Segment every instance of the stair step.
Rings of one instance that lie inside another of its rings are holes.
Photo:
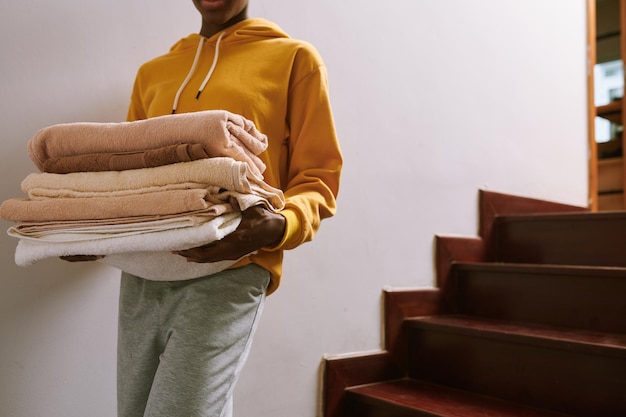
[[[626,333],[626,303],[623,298],[626,293],[626,268],[515,264],[471,263],[453,263],[450,286],[452,311],[460,314],[478,316],[501,320],[508,320],[578,328],[613,333]]]
[[[355,387],[348,389],[347,394],[351,408],[350,417],[504,417],[567,417],[563,414],[529,407],[490,397],[474,394],[464,391],[415,380],[405,379]]]
[[[626,415],[626,335],[586,331],[558,327],[499,321],[466,316],[446,316],[442,315],[407,319],[410,358],[409,371],[410,377],[529,405],[579,416],[609,417]]]
[[[609,266],[626,266],[626,210],[617,212],[570,213],[509,216],[497,216],[493,223],[490,248],[492,260],[504,262]]]
[[[626,334],[612,334],[603,332],[585,331],[573,328],[565,328],[517,322],[492,320],[460,315],[438,315],[406,319],[407,325],[419,329],[430,329],[477,337],[494,339],[543,347],[614,357],[626,360]]]

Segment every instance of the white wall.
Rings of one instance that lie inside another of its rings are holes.
[[[319,368],[323,355],[379,349],[381,288],[432,286],[434,234],[477,234],[477,190],[481,188],[581,205],[586,205],[587,173],[584,0],[404,0],[389,2],[354,0],[251,0],[251,14],[274,20],[295,37],[307,39],[317,46],[329,67],[334,110],[346,161],[337,217],[325,222],[316,241],[287,254],[283,287],[269,300],[253,351],[237,391],[236,410],[241,417],[312,417],[318,415]],[[200,22],[192,3],[175,6],[168,0],[103,2],[42,0],[37,2],[1,2],[0,7],[0,200],[20,196],[19,182],[35,168],[26,155],[26,143],[35,131],[50,124],[74,121],[122,121],[135,71],[140,63],[165,51],[176,39],[199,29]],[[118,272],[103,266],[67,264],[53,259],[22,269],[13,264],[14,240],[1,234],[0,245],[0,415],[14,417],[102,417],[115,415],[115,351]]]

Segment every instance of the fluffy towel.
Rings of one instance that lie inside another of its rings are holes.
[[[159,191],[137,195],[127,195],[112,197],[73,198],[60,198],[41,200],[33,200],[16,198],[5,200],[0,206],[0,218],[13,222],[68,221],[97,220],[143,216],[179,214],[208,209],[216,205],[206,201],[208,190],[196,189],[176,190]],[[211,208],[216,216],[228,211],[232,211],[232,207],[218,206]]]
[[[22,189],[31,199],[52,198],[96,197],[103,196],[109,197],[167,190],[194,188],[206,188],[210,185],[214,187],[246,194],[254,194],[267,198],[276,209],[282,209],[284,205],[284,197],[282,191],[270,186],[259,176],[253,174],[245,163],[226,157],[212,158],[157,167],[122,171],[86,172],[62,174],[41,173],[28,175],[22,182]]]
[[[143,151],[175,144],[202,144],[209,157],[226,156],[248,163],[253,173],[260,175],[265,171],[265,164],[257,156],[267,148],[267,137],[258,131],[253,122],[241,116],[222,110],[212,110],[200,112],[169,115],[131,122],[111,123],[90,123],[86,122],[55,125],[40,130],[28,143],[29,156],[38,168],[43,171],[47,159],[66,156],[99,153],[114,153]]]
[[[176,220],[187,216],[216,217],[212,214],[213,206],[207,210],[203,210],[181,214],[146,216],[129,217],[112,219],[77,220],[61,221],[38,221],[18,222],[12,227],[16,232],[26,234],[38,234],[36,233],[58,230],[69,230],[75,228],[83,228],[104,227],[137,223]]]
[[[141,194],[106,197],[74,198],[52,198],[40,200],[33,200],[16,198],[7,200],[0,204],[0,218],[19,223],[52,223],[57,229],[67,227],[81,227],[85,221],[106,221],[110,224],[124,224],[134,220],[143,221],[175,215],[190,215],[195,213],[215,216],[236,211],[243,211],[253,206],[260,205],[271,211],[279,209],[275,203],[262,196],[229,191],[194,189],[176,190],[157,191]],[[58,227],[59,222],[67,226]]]
[[[74,172],[123,171],[121,170],[148,168],[182,162],[187,162],[210,157],[201,144],[179,144],[144,151],[115,153],[104,153],[64,156],[47,159],[44,163],[43,172],[63,174]]]
[[[99,260],[101,262],[145,279],[157,281],[174,281],[192,279],[210,275],[226,269],[238,261],[221,261],[213,263],[198,263],[188,262],[182,256],[174,254],[170,252],[140,252],[136,253],[113,254]]]
[[[157,219],[149,221],[144,221],[113,224],[102,224],[87,226],[70,227],[63,229],[58,228],[45,230],[29,229],[20,228],[15,226],[8,228],[7,234],[17,238],[42,242],[76,242],[100,239],[111,237],[122,237],[141,234],[175,229],[178,228],[199,226],[213,219],[218,216],[206,215],[190,215],[188,216],[180,216],[164,219]]]
[[[15,252],[15,263],[20,266],[26,266],[43,259],[53,257],[87,254],[88,255],[108,255],[135,252],[168,252],[196,247],[221,239],[236,229],[241,221],[241,213],[231,213],[214,218],[199,226],[192,226],[119,237],[103,237],[99,239],[67,243],[59,242],[44,242],[28,239],[20,239]]]

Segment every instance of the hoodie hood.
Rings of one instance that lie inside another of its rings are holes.
[[[170,52],[178,52],[185,51],[196,48],[201,38],[205,39],[205,42],[210,45],[215,45],[221,36],[220,44],[234,44],[251,42],[264,39],[285,38],[290,38],[278,25],[264,19],[258,18],[250,18],[237,23],[216,34],[209,38],[206,38],[199,34],[195,33],[188,36],[180,40],[170,48]]]
[[[177,42],[170,50],[170,52],[186,52],[190,49],[196,48],[194,60],[188,73],[177,92],[172,107],[172,114],[176,113],[180,96],[194,74],[198,63],[202,54],[204,44],[214,45],[215,51],[213,62],[196,95],[197,100],[200,96],[208,83],[218,62],[219,56],[219,49],[221,45],[248,43],[265,39],[286,38],[290,37],[277,25],[264,19],[258,18],[253,18],[241,21],[216,34],[209,38],[206,38],[199,34],[193,34]]]

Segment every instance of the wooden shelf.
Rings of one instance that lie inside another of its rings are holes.
[[[622,124],[622,100],[620,99],[605,105],[596,107],[596,112],[598,116],[617,124]]]
[[[598,194],[598,209],[601,211],[609,211],[624,210],[624,193],[615,193],[613,194]]]
[[[624,185],[623,158],[609,158],[598,160],[598,193],[602,194],[605,193],[609,193],[622,192]]]

